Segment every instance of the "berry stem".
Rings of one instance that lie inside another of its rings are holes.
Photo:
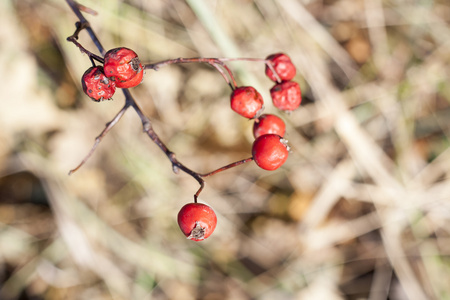
[[[214,175],[218,173],[229,169],[240,165],[251,161],[253,160],[253,157],[251,157],[238,161],[234,162],[220,168],[215,170],[208,173],[203,174],[199,174],[201,178],[202,177],[208,177]]]
[[[262,62],[271,70],[275,77],[278,83],[281,83],[282,81],[278,74],[275,70],[270,60],[266,59],[254,58],[219,58],[219,60],[223,62],[232,61],[243,61],[258,62]]]
[[[91,60],[93,59],[103,64],[104,62],[104,61],[103,57],[96,55],[83,47],[76,39],[77,38],[73,35],[69,37],[66,40],[73,43],[79,48],[81,52],[87,54]]]
[[[227,165],[208,173],[202,174],[197,174],[196,172],[196,175],[198,175],[201,182],[199,180],[200,186],[200,187],[197,191],[194,196],[194,202],[197,203],[197,200],[199,195],[203,189],[204,187],[204,180],[201,178],[206,177],[208,177],[214,175],[218,173],[226,170],[240,165],[253,160],[252,156],[251,158],[244,159]]]
[[[158,62],[144,65],[144,69],[150,69],[157,70],[161,67],[172,64],[193,63],[206,63],[214,67],[222,76],[227,83],[231,88],[233,90],[236,88],[237,84],[233,74],[226,64],[220,59],[216,58],[205,58],[198,57],[194,58],[183,58],[171,59]],[[220,67],[224,68],[227,72],[230,79],[226,76],[225,72],[220,68]]]
[[[277,83],[281,83],[282,81],[280,77],[276,71],[274,67],[270,62],[271,61],[267,60],[265,62],[267,67],[271,70],[277,82]]]

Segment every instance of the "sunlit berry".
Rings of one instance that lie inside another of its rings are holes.
[[[106,75],[116,82],[116,87],[121,88],[129,88],[134,87],[141,83],[143,77],[144,69],[136,53],[132,50],[124,47],[110,49],[105,55],[104,60],[104,70]]]
[[[277,84],[271,88],[270,92],[271,96],[274,106],[281,110],[286,111],[291,111],[297,109],[300,105],[302,100],[300,87],[298,83],[291,81],[286,81]]]
[[[188,239],[195,241],[201,241],[207,238],[212,234],[215,229],[217,222],[217,218],[215,213],[211,207],[205,204],[197,203],[188,203],[182,207],[178,214],[178,224],[182,232],[186,235]]]
[[[254,88],[250,86],[243,86],[235,89],[232,93],[230,99],[231,108],[240,115],[250,119],[258,116],[262,111],[264,102],[262,97],[260,93]]]
[[[254,142],[252,148],[252,155],[254,160],[257,165],[263,169],[271,171],[272,170],[276,170],[284,164],[288,157],[289,152],[289,148],[287,145],[287,141],[278,135],[274,134],[267,134],[258,137]]]
[[[282,137],[284,136],[286,127],[284,121],[276,115],[270,114],[263,114],[257,119],[255,121],[253,125],[253,134],[255,138],[257,138],[262,135],[267,134],[276,134]]]

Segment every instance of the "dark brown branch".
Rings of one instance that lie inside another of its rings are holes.
[[[91,39],[103,57],[106,52],[104,48],[97,37],[95,33],[91,27],[89,22],[86,19],[81,12],[80,7],[84,10],[86,9],[85,7],[80,5],[76,2],[72,0],[66,0],[69,6],[80,21],[80,27],[81,29],[85,29],[88,33],[90,35]]]

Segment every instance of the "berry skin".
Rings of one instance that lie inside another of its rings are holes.
[[[90,97],[93,100],[98,102],[107,99],[109,100],[114,95],[116,87],[115,82],[111,80],[104,74],[104,69],[100,66],[95,66],[89,68],[83,75],[81,81],[84,93]]]
[[[104,70],[106,75],[116,82],[116,87],[121,88],[129,88],[134,87],[141,83],[143,76],[144,70],[142,65],[136,53],[132,50],[127,48],[122,47],[120,48],[115,48],[110,50],[105,54],[104,61]]]
[[[213,232],[216,226],[217,222],[217,218],[215,213],[211,207],[207,205],[199,203],[188,203],[182,207],[178,214],[178,224],[182,232],[186,235],[188,239],[195,241],[201,241],[209,237]]]
[[[260,93],[254,88],[250,86],[242,86],[244,87],[239,87],[235,89],[232,93],[230,98],[231,102],[231,106],[232,110],[245,117],[251,119],[257,117],[262,111],[264,102],[262,97]]]
[[[256,120],[253,126],[253,134],[255,138],[257,138],[262,135],[267,134],[276,134],[282,137],[284,136],[286,127],[283,120],[277,116],[270,114],[263,114]]]
[[[291,60],[286,54],[280,53],[270,55],[266,58],[273,67],[275,71],[278,75],[282,81],[287,81],[291,80],[295,77],[296,73],[296,69]],[[277,82],[277,79],[270,68],[266,65],[265,73],[272,81]]]
[[[289,149],[287,145],[287,141],[281,137],[275,134],[267,134],[258,137],[254,142],[252,148],[252,152],[253,158],[256,164],[263,169],[271,171],[279,168],[284,164],[288,157]]]
[[[271,88],[270,92],[274,106],[281,110],[286,111],[291,111],[296,109],[300,106],[302,98],[301,97],[301,90],[299,84],[295,82],[291,81],[286,81],[277,84]]]

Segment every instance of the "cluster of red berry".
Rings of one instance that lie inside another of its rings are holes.
[[[82,77],[82,84],[83,90],[92,100],[97,101],[107,100],[111,99],[115,92],[116,88],[129,88],[134,87],[141,83],[143,78],[144,69],[136,53],[132,50],[127,48],[122,47],[109,50],[104,57],[104,62],[103,66],[92,66],[86,71]]]
[[[252,148],[252,157],[258,166],[266,170],[273,170],[277,169],[283,165],[287,159],[289,150],[287,142],[284,137],[286,127],[284,121],[276,115],[270,114],[261,114],[264,108],[263,96],[254,88],[250,86],[243,86],[234,89],[230,97],[232,110],[245,117],[250,119],[254,119],[253,134],[255,138]],[[271,95],[274,106],[283,111],[291,111],[299,107],[301,100],[301,91],[298,83],[291,81],[294,77],[296,73],[295,67],[288,56],[282,53],[267,56],[266,63],[267,63],[265,73],[272,80],[276,82],[275,86],[270,90]],[[195,241],[199,241],[203,240],[211,235],[215,229],[217,222],[217,217],[212,208],[204,204],[198,203],[187,203],[180,211],[178,215],[178,224],[183,233],[190,239]]]
[[[238,87],[234,84],[230,99],[231,109],[246,118],[254,120],[253,133],[255,140],[252,146],[252,158],[240,162],[252,160],[261,168],[267,170],[276,170],[284,164],[288,156],[289,148],[284,137],[286,126],[282,119],[272,114],[262,114],[264,107],[263,97],[256,89],[250,86],[242,86]],[[128,48],[121,47],[109,50],[103,58],[90,55],[93,66],[86,71],[82,77],[83,91],[92,99],[97,102],[107,99],[111,99],[115,92],[116,88],[133,88],[142,82],[145,67],[157,69],[157,66],[170,63],[195,62],[217,62],[221,59],[180,59],[166,61],[162,63],[150,65],[142,65],[136,53]],[[264,61],[266,65],[265,73],[275,84],[270,90],[273,103],[276,108],[283,111],[291,111],[299,107],[301,100],[301,92],[298,83],[292,81],[296,73],[296,69],[289,57],[281,52],[268,56]],[[197,203],[196,199],[201,188],[194,198],[194,203],[189,203],[182,207],[178,215],[178,224],[183,233],[191,240],[200,241],[210,236],[216,227],[217,217],[212,208],[205,204]],[[232,164],[203,176],[208,176],[239,164]],[[91,58],[93,57],[104,65],[96,66]],[[203,177],[197,173],[196,177]]]

